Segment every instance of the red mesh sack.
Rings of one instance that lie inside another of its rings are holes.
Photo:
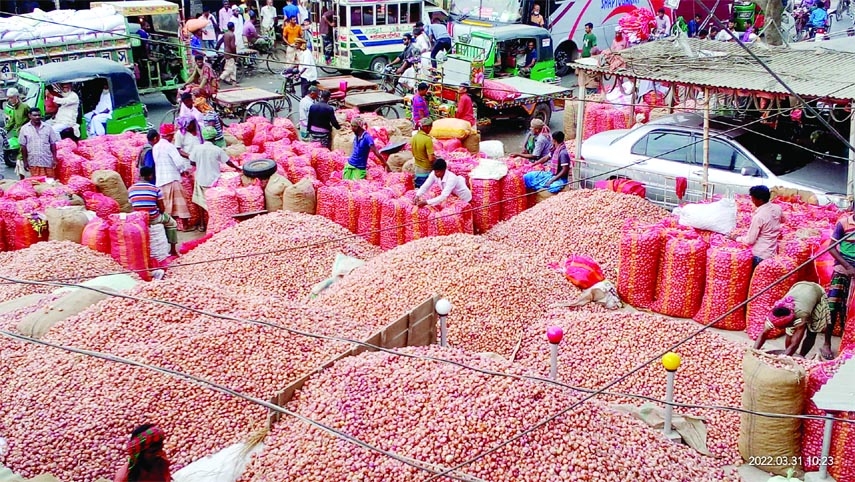
[[[814,267],[816,271],[817,282],[823,286],[826,290],[829,288],[833,274],[833,269],[835,261],[830,252],[824,250],[831,244],[830,233],[827,229],[821,234],[820,242],[815,248],[811,254],[814,258]],[[818,253],[823,253],[816,257]]]
[[[788,257],[794,260],[797,265],[801,265],[810,259],[818,244],[820,234],[817,230],[802,229],[798,229],[779,241],[777,254]],[[816,270],[815,265],[812,263],[799,271],[798,277],[800,281],[808,281],[817,282]]]
[[[393,248],[406,242],[404,224],[410,221],[410,216],[412,205],[406,198],[388,198],[382,200],[381,217],[381,225],[383,230],[380,234],[380,247],[385,250]]]
[[[117,171],[117,159],[110,154],[103,151],[98,151],[96,159],[85,161],[82,164],[82,175],[91,179],[93,172],[100,170],[106,170]]]
[[[109,223],[100,217],[95,217],[84,227],[82,234],[81,244],[88,247],[92,250],[107,254],[111,254]]]
[[[83,172],[83,168],[82,166],[86,159],[79,155],[69,151],[57,151],[57,166],[56,170],[58,179],[61,183],[67,184],[71,176],[76,175],[82,176]]]
[[[694,318],[697,322],[706,325],[747,299],[750,281],[753,256],[751,250],[740,246],[714,246],[707,250],[706,275],[706,284],[700,310],[696,314]],[[745,307],[741,307],[716,323],[714,327],[722,329],[740,331],[746,328]]]
[[[786,295],[792,285],[798,281],[798,273],[793,273],[786,280],[773,286],[748,304],[746,313],[747,325],[746,331],[751,339],[756,340],[765,328],[765,321],[775,303]],[[774,256],[760,262],[754,271],[751,280],[748,297],[752,297],[762,289],[773,284],[780,278],[795,269],[797,265],[791,258],[780,256]],[[769,332],[769,339],[779,337],[784,334],[784,330],[774,329]]]
[[[245,213],[265,210],[264,197],[264,193],[260,186],[256,183],[248,186],[241,186],[235,189],[238,202],[238,208],[240,213]]]
[[[118,203],[112,198],[98,192],[84,192],[82,196],[84,200],[86,209],[95,212],[97,216],[108,220],[111,214],[117,214],[121,211]]]
[[[841,336],[840,351],[855,350],[855,289],[854,291],[850,285],[850,290],[846,305],[845,326],[841,328],[839,321],[835,326],[833,334],[836,336]]]
[[[15,200],[23,200],[31,198],[37,198],[38,195],[31,181],[29,180],[22,180],[16,182],[6,189],[4,193],[5,197]]]
[[[523,178],[524,172],[516,169],[511,169],[502,181],[502,189],[501,220],[507,220],[527,209],[528,205],[528,201],[526,197],[526,188]]]
[[[238,197],[235,189],[230,187],[215,187],[207,188],[205,192],[205,198],[208,209],[209,220],[207,228],[208,232],[215,233],[222,231],[236,224],[236,221],[233,216],[240,213]],[[263,191],[262,193],[262,203],[263,201]]]
[[[335,188],[326,186],[322,186],[316,190],[316,214],[331,220],[334,220],[336,206],[335,203],[335,194],[334,192]]]
[[[501,220],[501,208],[500,203],[502,196],[502,181],[478,179],[470,179],[472,197],[471,204],[473,211],[473,219],[475,232],[480,234],[489,230]]]
[[[331,192],[334,207],[332,220],[343,227],[354,233],[358,231],[359,208],[353,193],[348,185],[341,185],[332,187]]]
[[[680,237],[667,237],[661,253],[657,281],[656,300],[650,308],[657,313],[683,318],[692,318],[700,307],[704,290],[707,245],[703,240]]]
[[[428,227],[428,236],[442,236],[460,233],[472,233],[471,228],[467,228],[468,220],[466,212],[467,207],[465,203],[459,202],[445,203],[441,210],[433,212]]]
[[[5,205],[1,208],[3,212],[3,227],[6,241],[4,246],[10,251],[24,249],[38,242],[48,240],[48,228],[45,217],[35,209],[40,209],[34,200],[26,200]]]
[[[134,183],[137,176],[137,163],[139,155],[142,150],[143,146],[129,141],[115,141],[110,143],[110,151],[117,160],[116,170],[121,177],[126,187]]]
[[[625,227],[622,233],[619,251],[619,258],[618,281],[617,287],[619,295],[628,303],[637,308],[649,308],[656,299],[657,276],[664,238],[658,228],[641,228]]]
[[[357,198],[359,212],[358,227],[358,233],[370,243],[379,246],[380,242],[381,217],[382,205],[383,200],[389,198],[389,193],[385,191],[366,193]]]
[[[855,434],[850,423],[835,422],[833,426],[831,449],[829,456],[833,458],[833,463],[829,469],[830,474],[838,481],[855,481]],[[850,351],[845,352],[841,350],[841,354],[834,360],[818,364],[807,371],[807,377],[805,397],[806,401],[805,415],[826,416],[825,412],[819,409],[813,401],[813,397],[837,372],[844,362],[851,359],[855,354]],[[824,420],[806,419],[803,423],[801,443],[804,468],[806,472],[816,471],[820,468],[817,462],[821,460],[822,452],[822,442],[824,431]],[[851,413],[835,413],[834,416],[851,420],[855,419],[855,415]]]
[[[273,123],[274,127],[280,127],[285,129],[287,138],[293,141],[297,139],[297,130],[293,123],[290,119],[282,117],[275,118]]]
[[[247,146],[251,145],[255,131],[255,126],[250,123],[237,123],[229,125],[225,131],[231,134],[240,142]]]
[[[150,258],[149,217],[147,213],[141,212],[111,214],[109,220],[110,246],[112,258],[126,269],[136,272],[140,277],[147,281],[151,279],[150,272]]]

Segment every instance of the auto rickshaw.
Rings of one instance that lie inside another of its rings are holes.
[[[484,61],[484,78],[520,76],[520,69],[524,64],[527,45],[533,41],[537,54],[537,60],[528,77],[532,80],[546,82],[557,82],[551,34],[548,30],[540,27],[524,25],[509,25],[492,28],[488,30],[475,30],[459,39],[450,57],[456,57],[469,61]]]
[[[50,120],[50,114],[45,112],[45,99],[47,87],[69,82],[80,99],[78,122],[80,126],[80,138],[86,138],[87,127],[84,115],[94,109],[100,99],[104,81],[109,87],[112,103],[112,116],[106,123],[106,134],[117,134],[130,131],[143,132],[149,127],[146,117],[146,109],[140,100],[132,70],[117,62],[100,58],[86,58],[69,61],[52,63],[20,71],[16,87],[20,92],[21,100],[29,106],[39,108],[46,120]],[[17,137],[10,137],[8,141],[9,149],[12,153],[12,166],[16,157],[19,146]],[[66,132],[63,137],[70,136]]]
[[[136,83],[140,94],[162,92],[173,105],[178,104],[178,91],[186,82],[193,70],[193,60],[190,54],[189,41],[184,30],[184,19],[178,4],[165,0],[131,0],[112,2],[92,2],[90,8],[109,6],[126,18],[128,32],[131,36],[132,60],[138,72]]]

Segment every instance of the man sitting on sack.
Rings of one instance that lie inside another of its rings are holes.
[[[764,330],[755,343],[754,349],[761,349],[773,329],[784,329],[786,333],[785,349],[770,351],[770,353],[781,354],[792,356],[801,344],[800,356],[805,357],[813,347],[818,333],[823,332],[830,320],[830,310],[827,296],[822,286],[812,282],[802,281],[794,284],[787,293],[785,297],[775,303],[766,321]]]

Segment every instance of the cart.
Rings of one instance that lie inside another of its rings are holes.
[[[399,118],[400,114],[395,106],[402,105],[403,107],[404,98],[395,94],[379,91],[370,91],[351,94],[347,94],[343,103],[345,108],[355,108],[362,112],[368,112],[372,111],[385,118]]]
[[[349,92],[358,92],[379,90],[379,86],[377,83],[365,80],[352,76],[332,76],[318,79],[318,87],[323,90],[327,90],[333,93],[339,92],[342,83],[346,84],[346,90]]]
[[[248,117],[260,116],[272,121],[287,103],[283,94],[252,87],[239,87],[220,91],[208,101],[221,119],[230,118],[244,122]],[[161,123],[174,123],[179,111],[180,106],[167,112]]]

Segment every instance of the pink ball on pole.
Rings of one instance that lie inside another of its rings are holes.
[[[547,329],[547,338],[550,343],[555,344],[559,344],[562,340],[564,335],[563,330],[560,326],[552,326]]]

